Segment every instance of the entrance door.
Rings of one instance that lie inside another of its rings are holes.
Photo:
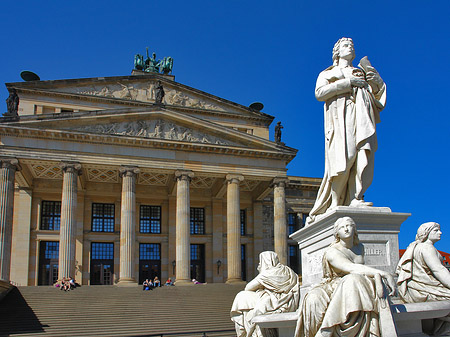
[[[143,283],[147,279],[151,280],[153,281],[156,276],[163,282],[161,279],[161,263],[160,244],[146,243],[140,243],[139,268],[139,283]]]
[[[92,242],[91,247],[90,281],[90,285],[113,285],[114,261],[114,243],[98,243]]]
[[[190,245],[191,251],[191,279],[195,279],[200,282],[205,282],[205,246],[201,244],[192,244]]]
[[[38,285],[53,285],[58,280],[59,252],[59,242],[51,241],[40,241],[39,266]]]

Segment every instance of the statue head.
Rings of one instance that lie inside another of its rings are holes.
[[[427,241],[430,235],[430,234],[433,230],[437,230],[438,233],[439,231],[439,238],[436,240],[434,237],[432,241],[437,242],[440,238],[440,226],[438,223],[434,222],[428,222],[423,224],[418,228],[416,236],[416,241],[423,242]]]
[[[334,231],[335,243],[339,242],[341,239],[339,235],[339,229],[340,229],[342,225],[347,224],[351,225],[353,232],[353,245],[357,245],[359,242],[358,234],[357,232],[356,225],[353,219],[349,217],[342,217],[337,220],[334,225],[333,229]]]
[[[267,269],[273,268],[274,267],[280,263],[279,260],[278,256],[275,252],[271,251],[265,251],[259,254],[259,264],[257,268],[258,271],[261,272]]]
[[[345,45],[351,44],[352,50],[353,50],[351,59],[352,61],[355,57],[354,47],[353,40],[350,38],[343,37],[336,42],[333,49],[332,60],[333,58],[333,65],[337,65],[342,52],[345,50],[341,49],[347,46]]]

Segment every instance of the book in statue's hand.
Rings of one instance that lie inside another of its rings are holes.
[[[367,56],[364,56],[360,61],[358,65],[359,68],[363,69],[365,73],[369,72],[371,70],[370,68],[374,69],[373,68]]]

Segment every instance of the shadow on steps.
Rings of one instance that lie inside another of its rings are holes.
[[[33,311],[29,306],[20,292],[16,287],[0,302],[0,336],[5,336],[23,333],[41,333],[44,331],[43,326]]]

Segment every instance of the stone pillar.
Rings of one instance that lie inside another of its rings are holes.
[[[12,237],[13,211],[14,199],[14,194],[15,174],[16,170],[21,170],[17,159],[13,158],[4,158],[0,158],[0,280],[10,282],[10,276],[11,251]]]
[[[240,203],[239,184],[245,178],[241,175],[230,174],[226,176],[228,185],[227,186],[227,258],[228,276],[227,283],[242,282],[241,273],[241,244],[240,240],[241,236],[240,230],[241,225],[240,218]]]
[[[75,235],[76,219],[77,197],[77,183],[78,175],[81,174],[81,166],[79,163],[69,162],[64,162],[60,164],[63,171],[63,186],[61,206],[61,216],[59,250],[59,269],[58,278],[61,279],[69,276],[73,278],[75,277]]]
[[[139,172],[139,168],[135,167],[122,166],[119,170],[120,175],[122,178],[121,213],[120,247],[120,257],[119,280],[118,285],[122,286],[131,285],[135,285],[138,281],[133,277],[134,271],[135,232],[136,222],[136,176]]]
[[[274,190],[274,249],[277,254],[279,258],[280,263],[287,265],[287,252],[288,248],[287,239],[288,241],[287,233],[286,210],[286,206],[285,187],[289,180],[286,178],[275,178],[273,182]]]
[[[177,190],[176,213],[176,285],[189,285],[193,284],[190,279],[190,199],[189,186],[191,179],[194,175],[192,171],[180,171],[175,171],[175,176],[177,180]]]

